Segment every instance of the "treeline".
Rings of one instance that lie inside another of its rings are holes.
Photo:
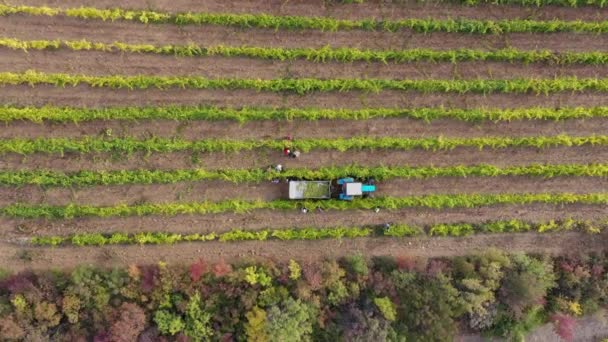
[[[224,262],[212,263],[199,260],[187,267],[163,264],[132,266],[126,269],[101,270],[88,267],[80,267],[70,272],[51,271],[4,274],[0,277],[0,336],[8,340],[97,341],[331,341],[450,341],[455,339],[461,329],[486,335],[520,339],[537,326],[552,321],[557,333],[565,340],[572,339],[577,330],[575,318],[595,313],[608,306],[608,256],[596,254],[555,258],[519,254],[509,255],[495,249],[481,254],[447,259],[428,259],[407,257],[378,257],[368,260],[359,255],[316,263],[291,260],[283,262],[241,260],[233,264]]]

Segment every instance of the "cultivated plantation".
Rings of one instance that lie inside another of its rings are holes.
[[[608,301],[608,11],[603,0],[428,0],[287,0],[154,0],[13,0],[0,4],[0,270],[0,341],[166,341],[441,341],[490,335],[519,339],[544,322],[555,325],[534,336],[539,341],[572,340],[588,341],[608,336],[608,327],[589,315],[605,312]],[[301,200],[290,200],[290,181],[328,181],[295,184]]]

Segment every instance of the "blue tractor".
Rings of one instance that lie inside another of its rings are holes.
[[[373,179],[369,179],[365,182],[360,182],[351,177],[339,178],[333,185],[331,181],[315,181],[295,180],[289,181],[289,199],[324,199],[337,198],[341,200],[345,200],[350,201],[359,196],[365,197],[372,196],[376,190],[376,187]]]

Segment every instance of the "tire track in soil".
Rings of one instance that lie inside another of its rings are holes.
[[[179,203],[228,200],[235,199],[268,201],[288,198],[288,188],[286,183],[274,184],[270,182],[239,184],[217,181],[203,181],[201,182],[185,182],[174,184],[96,186],[79,188],[51,188],[45,189],[35,186],[11,187],[0,186],[0,207],[16,203],[59,205],[68,205],[72,203],[97,206],[111,206],[121,204],[134,205],[144,203]],[[592,193],[602,189],[608,189],[608,178],[590,177],[558,177],[549,179],[537,177],[441,177],[425,179],[394,179],[378,182],[377,196],[386,196],[399,197],[438,194],[473,194],[477,193],[488,194],[513,193]]]
[[[286,158],[282,155],[282,151],[258,150],[239,153],[202,153],[193,158],[193,154],[188,152],[153,154],[149,156],[139,153],[130,156],[101,154],[65,154],[65,156],[41,154],[25,156],[14,154],[4,154],[0,160],[0,170],[24,170],[47,169],[75,172],[81,170],[117,170],[156,169],[165,170],[195,168],[215,169],[265,168],[270,165],[282,164],[286,168],[314,168],[353,164],[369,166],[438,166],[489,164],[501,167],[535,164],[578,164],[605,163],[608,159],[608,148],[604,146],[581,146],[579,147],[555,147],[543,149],[525,148],[485,149],[481,150],[474,148],[457,148],[446,151],[433,151],[413,150],[407,151],[385,150],[354,150],[345,152],[320,150],[304,153],[297,159]]]
[[[202,259],[208,262],[216,262],[222,259],[230,262],[244,258],[283,260],[295,259],[305,262],[321,260],[325,258],[335,258],[364,251],[367,257],[386,255],[430,258],[473,254],[482,252],[492,247],[507,250],[511,252],[544,253],[554,255],[571,253],[577,250],[603,252],[608,244],[608,235],[606,231],[599,235],[571,232],[555,234],[544,234],[528,233],[475,235],[467,237],[454,238],[450,237],[414,238],[367,238],[332,240],[300,241],[254,241],[234,243],[211,242],[199,243],[182,243],[174,245],[150,246],[112,246],[80,248],[76,247],[64,247],[60,248],[46,247],[27,248],[5,243],[0,243],[0,267],[16,271],[27,269],[69,269],[78,265],[91,264],[98,266],[124,266],[136,264],[151,264],[161,260],[171,264],[186,264]],[[22,258],[24,251],[32,260],[25,262]]]
[[[0,98],[0,103],[24,106],[42,106],[46,105],[88,107],[129,106],[201,105],[227,107],[247,107],[337,108],[358,109],[362,108],[395,107],[410,108],[421,107],[476,108],[484,107],[490,108],[547,107],[575,107],[608,106],[608,95],[598,92],[570,92],[554,93],[546,96],[533,94],[485,94],[423,93],[408,91],[398,91],[388,90],[375,93],[354,91],[344,92],[319,92],[307,95],[301,95],[286,93],[259,92],[252,90],[205,90],[172,88],[163,90],[157,89],[135,90],[100,88],[94,88],[84,85],[66,88],[55,87],[48,85],[38,85],[33,87],[25,85],[3,86]]]
[[[159,11],[173,13],[194,12],[241,13],[249,14],[254,13],[262,13],[275,15],[318,16],[326,16],[351,20],[371,18],[387,19],[418,18],[426,18],[430,17],[446,19],[462,17],[495,20],[499,18],[520,18],[542,20],[550,20],[558,18],[564,20],[602,20],[608,14],[605,8],[586,6],[572,8],[557,6],[530,7],[520,6],[495,6],[483,4],[472,6],[460,5],[456,3],[429,1],[425,2],[407,1],[390,2],[368,0],[360,4],[334,5],[321,0],[284,1],[280,0],[234,0],[230,1],[208,0],[154,0],[145,2],[130,0],[123,1],[109,0],[12,0],[11,4],[22,4],[32,6],[44,6],[64,8],[84,7],[107,8],[122,8]]]
[[[341,79],[359,78],[368,79],[503,79],[532,77],[537,78],[550,78],[572,76],[583,78],[608,77],[608,70],[605,66],[583,65],[563,65],[538,63],[530,64],[494,62],[460,62],[456,64],[448,62],[382,63],[355,62],[349,63],[330,62],[318,63],[302,60],[282,61],[235,57],[178,57],[167,55],[120,53],[108,53],[93,51],[75,51],[64,49],[53,51],[40,51],[32,50],[27,52],[1,49],[3,57],[0,61],[0,72],[24,72],[32,69],[49,73],[62,73],[96,75],[140,75],[189,76],[196,75],[211,78],[239,78],[262,79],[300,78]]]
[[[117,21],[113,22],[89,21],[66,17],[37,17],[21,15],[5,16],[0,23],[0,35],[25,40],[41,40],[48,39],[79,40],[84,39],[107,43],[120,42],[134,44],[182,44],[193,43],[203,46],[241,46],[288,47],[292,48],[311,47],[354,47],[364,49],[408,49],[415,48],[450,49],[472,48],[489,50],[511,47],[524,50],[543,49],[558,51],[602,51],[608,44],[608,34],[550,33],[552,34],[515,33],[500,35],[479,35],[437,32],[425,34],[404,30],[396,32],[372,31],[347,31],[327,32],[308,30],[291,31],[287,30],[257,29],[247,29],[209,25],[205,26],[180,26],[168,24],[145,25],[137,23]]]
[[[240,123],[233,121],[207,121],[201,120],[187,121],[165,120],[99,120],[75,123],[67,123],[16,121],[4,124],[0,134],[0,139],[19,138],[23,139],[48,138],[81,138],[100,135],[110,129],[113,137],[133,137],[143,139],[151,136],[168,138],[175,137],[187,140],[194,140],[204,138],[216,138],[237,137],[241,139],[271,139],[291,135],[297,139],[308,138],[342,138],[359,136],[378,137],[431,137],[435,136],[458,137],[506,136],[515,137],[568,134],[576,136],[601,135],[608,132],[608,120],[602,118],[576,119],[560,121],[542,120],[516,120],[508,122],[494,122],[490,121],[474,122],[446,119],[434,120],[430,122],[406,118],[378,118],[362,120],[268,120]]]
[[[242,214],[226,213],[202,215],[148,216],[137,217],[79,218],[66,220],[20,219],[0,217],[0,239],[17,239],[37,235],[67,235],[77,233],[112,232],[135,233],[145,231],[155,232],[194,233],[226,232],[233,229],[256,230],[268,228],[272,229],[313,227],[360,226],[378,226],[387,222],[408,224],[420,226],[444,223],[454,223],[463,222],[478,223],[493,220],[506,220],[517,219],[535,222],[544,222],[549,220],[570,218],[584,220],[601,220],[607,217],[606,206],[599,206],[576,204],[554,205],[536,203],[528,205],[502,205],[471,208],[444,209],[418,208],[407,208],[396,210],[383,210],[376,214],[373,210],[326,211],[322,213],[314,212],[305,215],[296,210],[278,213],[270,210],[257,210]]]

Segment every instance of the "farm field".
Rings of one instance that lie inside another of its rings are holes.
[[[608,10],[602,1],[527,0],[477,1],[266,1],[258,0],[218,1],[13,0],[0,5],[0,269],[16,272],[28,270],[73,269],[83,265],[105,268],[150,264],[185,265],[197,260],[237,266],[243,260],[316,263],[359,255],[377,257],[456,260],[493,249],[555,258],[543,263],[560,266],[559,257],[583,254],[604,255],[608,242]],[[338,200],[288,200],[288,180],[336,180],[343,177],[375,180],[377,189],[373,197]],[[284,148],[302,152],[296,159],[284,155]],[[584,304],[585,314],[595,311]]]
[[[555,6],[536,11],[536,7],[446,4],[313,4],[300,2],[281,5],[221,4],[217,2],[157,4],[152,9],[134,4],[67,2],[56,4],[33,1],[2,6],[0,75],[3,129],[0,134],[1,234],[7,257],[1,261],[12,268],[45,267],[79,263],[88,254],[95,261],[112,247],[116,256],[97,261],[107,265],[127,263],[134,256],[123,246],[75,248],[67,245],[34,247],[38,256],[26,264],[16,256],[36,238],[68,238],[70,234],[159,233],[200,234],[294,228],[377,227],[385,223],[426,227],[430,225],[523,220],[531,224],[570,219],[595,225],[599,231],[590,237],[584,232],[568,233],[573,245],[605,241],[608,156],[607,54],[597,44],[604,36],[603,8]],[[377,199],[340,203],[334,200],[316,203],[287,202],[287,179],[336,179],[343,176],[374,177],[378,182]],[[388,238],[377,233],[357,237],[323,241],[341,246],[303,254],[322,259],[328,253],[348,254],[377,240],[397,245],[395,253],[450,254],[450,248],[412,249],[421,237]],[[283,250],[306,246],[306,241],[256,241],[221,244],[205,258],[237,258],[248,253],[285,259]],[[177,245],[136,246],[135,255],[153,248],[164,250],[167,260],[179,260],[187,250],[193,259],[218,242],[184,242]],[[521,242],[508,243],[511,231],[488,237],[466,231],[472,250],[456,248],[464,253],[485,247],[489,238],[505,242],[504,248],[531,251]],[[546,233],[533,250],[560,253],[562,232]],[[286,158],[281,151],[287,146],[303,151],[298,159]],[[322,212],[298,213],[303,205],[327,209]],[[283,164],[285,172],[265,172],[269,165]],[[445,237],[442,243],[460,245],[460,238]],[[106,12],[105,8],[119,8],[136,12]],[[538,233],[529,232],[522,235],[533,240]],[[546,24],[555,18],[560,25]],[[180,256],[170,257],[179,248]]]

